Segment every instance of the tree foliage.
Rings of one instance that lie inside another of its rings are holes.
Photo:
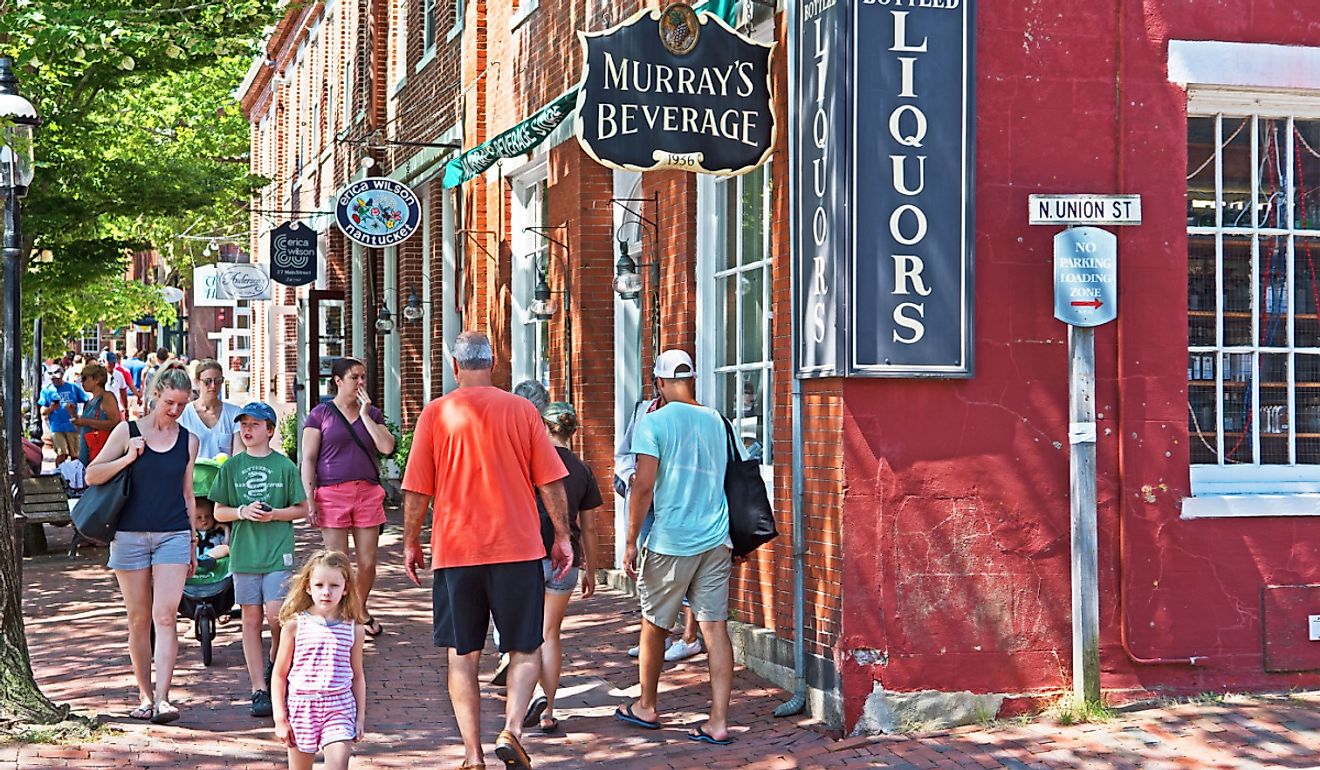
[[[275,19],[275,0],[233,0],[223,3],[116,0],[0,0],[0,52],[15,56],[21,91],[37,108],[43,119],[36,141],[37,173],[24,205],[25,247],[52,255],[55,266],[29,265],[34,290],[25,291],[25,316],[47,313],[50,331],[67,336],[70,324],[89,318],[110,323],[135,309],[109,315],[90,315],[102,295],[134,306],[153,303],[149,295],[130,287],[94,297],[87,288],[107,289],[123,277],[124,247],[160,251],[175,281],[188,278],[195,255],[206,242],[179,238],[241,235],[248,221],[243,206],[262,181],[248,171],[248,126],[232,94],[254,56],[262,29]],[[51,308],[66,308],[58,317],[50,317]]]

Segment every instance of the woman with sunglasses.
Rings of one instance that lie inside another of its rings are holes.
[[[213,459],[222,454],[231,455],[242,450],[241,442],[235,431],[235,421],[242,409],[238,406],[221,400],[220,396],[224,381],[224,371],[220,363],[214,360],[206,360],[197,365],[195,382],[199,393],[196,399],[187,404],[178,422],[200,441],[197,459]]]

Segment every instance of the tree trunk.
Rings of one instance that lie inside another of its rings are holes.
[[[7,446],[0,441],[0,732],[15,723],[38,724],[56,724],[68,718],[68,706],[56,706],[41,692],[32,672],[21,608],[21,585],[18,576],[15,542],[14,511],[11,480],[8,473]]]

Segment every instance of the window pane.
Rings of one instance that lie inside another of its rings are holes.
[[[737,391],[737,372],[728,372],[716,374],[716,401],[715,408],[723,415],[732,421],[737,419],[736,409],[737,405],[736,395]]]
[[[1237,118],[1225,117],[1223,121],[1222,134],[1224,144],[1223,151],[1223,227],[1251,228],[1252,224],[1249,203],[1252,189],[1251,182],[1253,176],[1251,150],[1250,118]]]
[[[764,260],[764,230],[765,226],[764,195],[765,165],[741,177],[740,181],[742,188],[742,241],[740,253],[740,265]]]
[[[1216,282],[1215,277],[1215,239],[1213,235],[1197,236],[1193,235],[1188,238],[1189,251],[1188,262],[1188,287],[1189,344],[1193,346],[1215,345]]]
[[[761,267],[740,273],[738,283],[742,301],[741,320],[741,348],[740,363],[762,362],[764,355],[763,345],[766,319],[763,305],[764,291],[764,271]]]
[[[1188,121],[1188,131],[1187,208],[1188,226],[1215,226],[1214,205],[1215,197],[1214,128],[1216,117],[1190,117]]]
[[[1300,348],[1320,348],[1320,238],[1297,238],[1295,242],[1294,293],[1294,344]],[[1301,364],[1299,360],[1299,375]]]
[[[743,372],[740,385],[740,418],[735,422],[736,434],[740,439],[748,457],[763,459],[764,433],[762,371]]]
[[[1223,276],[1222,281],[1224,294],[1223,307],[1224,345],[1231,346],[1250,345],[1252,340],[1252,295],[1251,248],[1249,239],[1224,237],[1223,242]]]
[[[717,346],[715,367],[727,366],[736,363],[737,351],[737,338],[736,289],[739,279],[738,274],[717,278],[717,302],[720,308],[716,315],[722,327],[717,337]]]
[[[1320,160],[1320,121],[1307,121],[1297,120],[1294,124],[1294,220],[1297,228],[1316,230],[1320,230]]]
[[[1295,361],[1297,386],[1295,428],[1297,433],[1296,446],[1296,463],[1301,464],[1320,464],[1320,355],[1296,354]]]
[[[1252,445],[1253,413],[1250,387],[1253,374],[1253,353],[1232,353],[1223,355],[1222,361],[1224,382],[1223,415],[1224,444],[1225,448],[1224,459],[1226,463],[1254,463]]]
[[[738,193],[736,180],[717,181],[715,198],[716,206],[716,221],[715,268],[717,272],[728,269],[733,263],[733,252],[737,247],[737,231]]]
[[[1259,268],[1260,290],[1257,307],[1261,308],[1261,315],[1258,326],[1261,346],[1287,346],[1287,237],[1261,237],[1259,248]]]
[[[1262,118],[1258,120],[1259,140],[1258,145],[1260,174],[1258,191],[1259,225],[1263,227],[1287,228],[1286,193],[1289,175],[1286,153],[1286,142],[1287,120]]]
[[[1191,441],[1191,462],[1195,464],[1218,464],[1217,440],[1219,415],[1216,406],[1215,355],[1207,353],[1191,353],[1189,357],[1189,430]]]
[[[1288,441],[1290,430],[1290,424],[1287,393],[1288,371],[1288,354],[1261,354],[1260,405],[1257,411],[1261,437],[1261,464],[1286,464],[1290,462]]]

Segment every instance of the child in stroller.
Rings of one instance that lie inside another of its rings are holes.
[[[194,469],[194,485],[195,503],[192,524],[197,533],[198,565],[195,574],[186,581],[179,608],[179,616],[194,621],[194,633],[201,647],[204,666],[212,663],[212,644],[218,619],[224,614],[227,622],[237,616],[234,589],[229,567],[228,529],[214,519],[214,503],[206,497],[222,460],[197,460]]]

